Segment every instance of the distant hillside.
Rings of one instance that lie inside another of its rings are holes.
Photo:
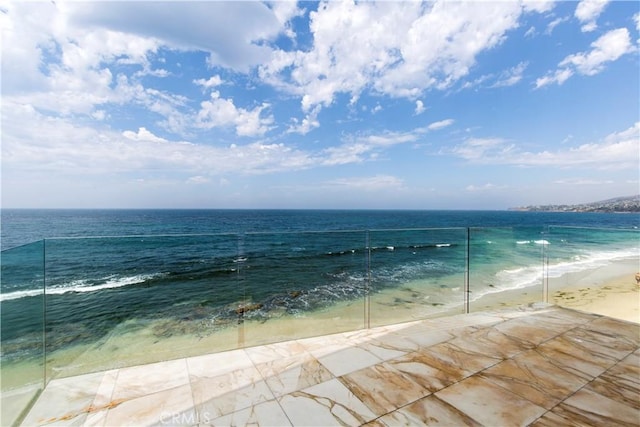
[[[640,212],[640,195],[625,197],[619,197],[601,201],[582,204],[566,205],[550,205],[528,206],[512,208],[509,210],[530,211],[557,212],[605,212],[612,213],[635,212]]]

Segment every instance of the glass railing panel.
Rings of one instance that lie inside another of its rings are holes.
[[[0,378],[2,393],[1,412],[1,425],[12,425],[18,421],[24,411],[45,385],[44,368],[44,322],[43,318],[44,290],[44,245],[42,240],[34,243],[5,250],[1,252],[0,295],[0,325],[1,329],[0,364]]]
[[[238,285],[238,237],[234,235],[196,235],[192,236],[158,236],[103,238],[55,239],[46,241],[46,338],[48,378],[65,377],[79,374],[221,351],[238,347],[237,319],[233,307],[243,301],[244,295]]]
[[[504,228],[470,228],[469,233],[469,304],[471,312],[497,309],[544,301],[544,261],[549,242],[543,227],[506,227]]]
[[[365,231],[337,231],[333,232],[260,233],[246,233],[241,246],[241,282],[246,293],[246,305],[241,308],[245,345],[249,346],[360,329],[364,327],[364,300],[366,292],[366,270]]]
[[[631,320],[640,321],[638,314],[638,285],[640,280],[636,279],[636,275],[640,269],[640,231],[636,229],[610,229],[554,226],[549,228],[549,239],[552,243],[549,247],[547,268],[548,290],[548,301],[561,306],[617,317],[625,317]]]
[[[378,326],[450,314],[464,313],[464,292],[467,236],[465,228],[448,229],[374,230],[369,235],[371,288],[370,299],[370,326]]]

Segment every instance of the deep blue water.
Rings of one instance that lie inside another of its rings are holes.
[[[529,285],[539,280],[543,257],[549,257],[549,274],[556,275],[600,265],[610,259],[638,257],[640,214],[545,213],[501,211],[337,211],[251,210],[2,210],[2,249],[1,304],[3,357],[28,356],[42,335],[44,304],[50,350],[98,339],[125,322],[160,319],[216,321],[221,327],[238,320],[237,307],[250,304],[258,308],[242,315],[264,321],[276,315],[295,315],[325,308],[336,302],[359,298],[366,294],[417,284],[441,293],[445,288],[458,289],[470,254],[471,279],[475,294]],[[42,296],[46,286],[46,304]]]
[[[353,210],[347,211],[325,210],[36,210],[2,209],[1,214],[1,244],[2,250],[45,238],[66,237],[180,234],[258,232],[275,231],[310,231],[406,228],[536,226],[558,225],[596,227],[631,228],[640,226],[640,214],[560,213],[504,211],[413,211]]]

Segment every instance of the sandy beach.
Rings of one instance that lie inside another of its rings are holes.
[[[566,286],[549,292],[549,302],[565,307],[603,315],[633,322],[640,323],[640,285],[635,279],[635,271],[629,270],[618,276],[606,279],[600,283],[590,283],[584,280],[580,280],[572,286]]]
[[[224,328],[202,334],[202,326],[183,321],[162,319],[142,324],[123,324],[97,342],[70,347],[48,354],[47,373],[48,379],[71,376],[84,373],[222,351],[240,347],[246,347],[299,338],[323,335],[366,328],[366,311],[370,313],[370,326],[376,326],[463,313],[464,309],[461,290],[457,288],[440,290],[430,296],[426,288],[421,289],[417,286],[406,286],[372,295],[367,306],[364,299],[342,302],[318,311],[303,313],[297,316],[284,315],[261,321],[247,320],[231,324]],[[618,262],[594,270],[568,274],[548,280],[548,302],[570,308],[640,323],[640,286],[635,279],[639,261],[632,259]],[[474,300],[472,287],[470,310],[474,312],[499,309],[544,301],[542,281],[537,286],[488,294]],[[27,373],[35,377],[43,364],[31,362],[14,366],[4,372],[2,378],[5,385],[21,383]],[[437,302],[444,296],[439,292],[452,292],[460,297],[460,304],[445,307]]]
[[[640,323],[640,286],[635,279],[635,274],[640,270],[639,259],[628,259],[615,262],[603,267],[566,274],[557,278],[549,278],[548,283],[548,302],[560,306],[603,315],[623,320]],[[514,305],[521,305],[545,300],[542,285],[537,286],[489,294],[471,303],[471,311],[476,311],[496,309]]]

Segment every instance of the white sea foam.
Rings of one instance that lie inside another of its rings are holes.
[[[628,249],[587,252],[580,255],[574,256],[569,260],[551,263],[546,266],[546,274],[548,278],[559,278],[566,274],[595,269],[607,266],[617,261],[628,259],[638,258],[640,252],[640,248],[626,248]],[[542,283],[545,272],[542,263],[520,267],[500,270],[493,278],[492,286],[487,289],[475,289],[472,300],[476,300],[484,295],[509,290],[520,289]]]
[[[38,296],[43,294],[43,289],[37,289],[35,290],[16,291],[0,294],[0,302],[10,300],[26,297]]]
[[[106,289],[117,288],[141,283],[154,278],[160,277],[162,274],[144,274],[117,278],[115,277],[107,277],[100,280],[104,283],[92,284],[85,280],[75,280],[69,283],[63,285],[47,287],[46,291],[46,295],[60,295],[68,293],[81,293],[92,292]],[[30,297],[42,295],[43,289],[37,289],[31,290],[17,291],[4,293],[0,295],[0,301],[4,301],[17,299],[25,297]]]

